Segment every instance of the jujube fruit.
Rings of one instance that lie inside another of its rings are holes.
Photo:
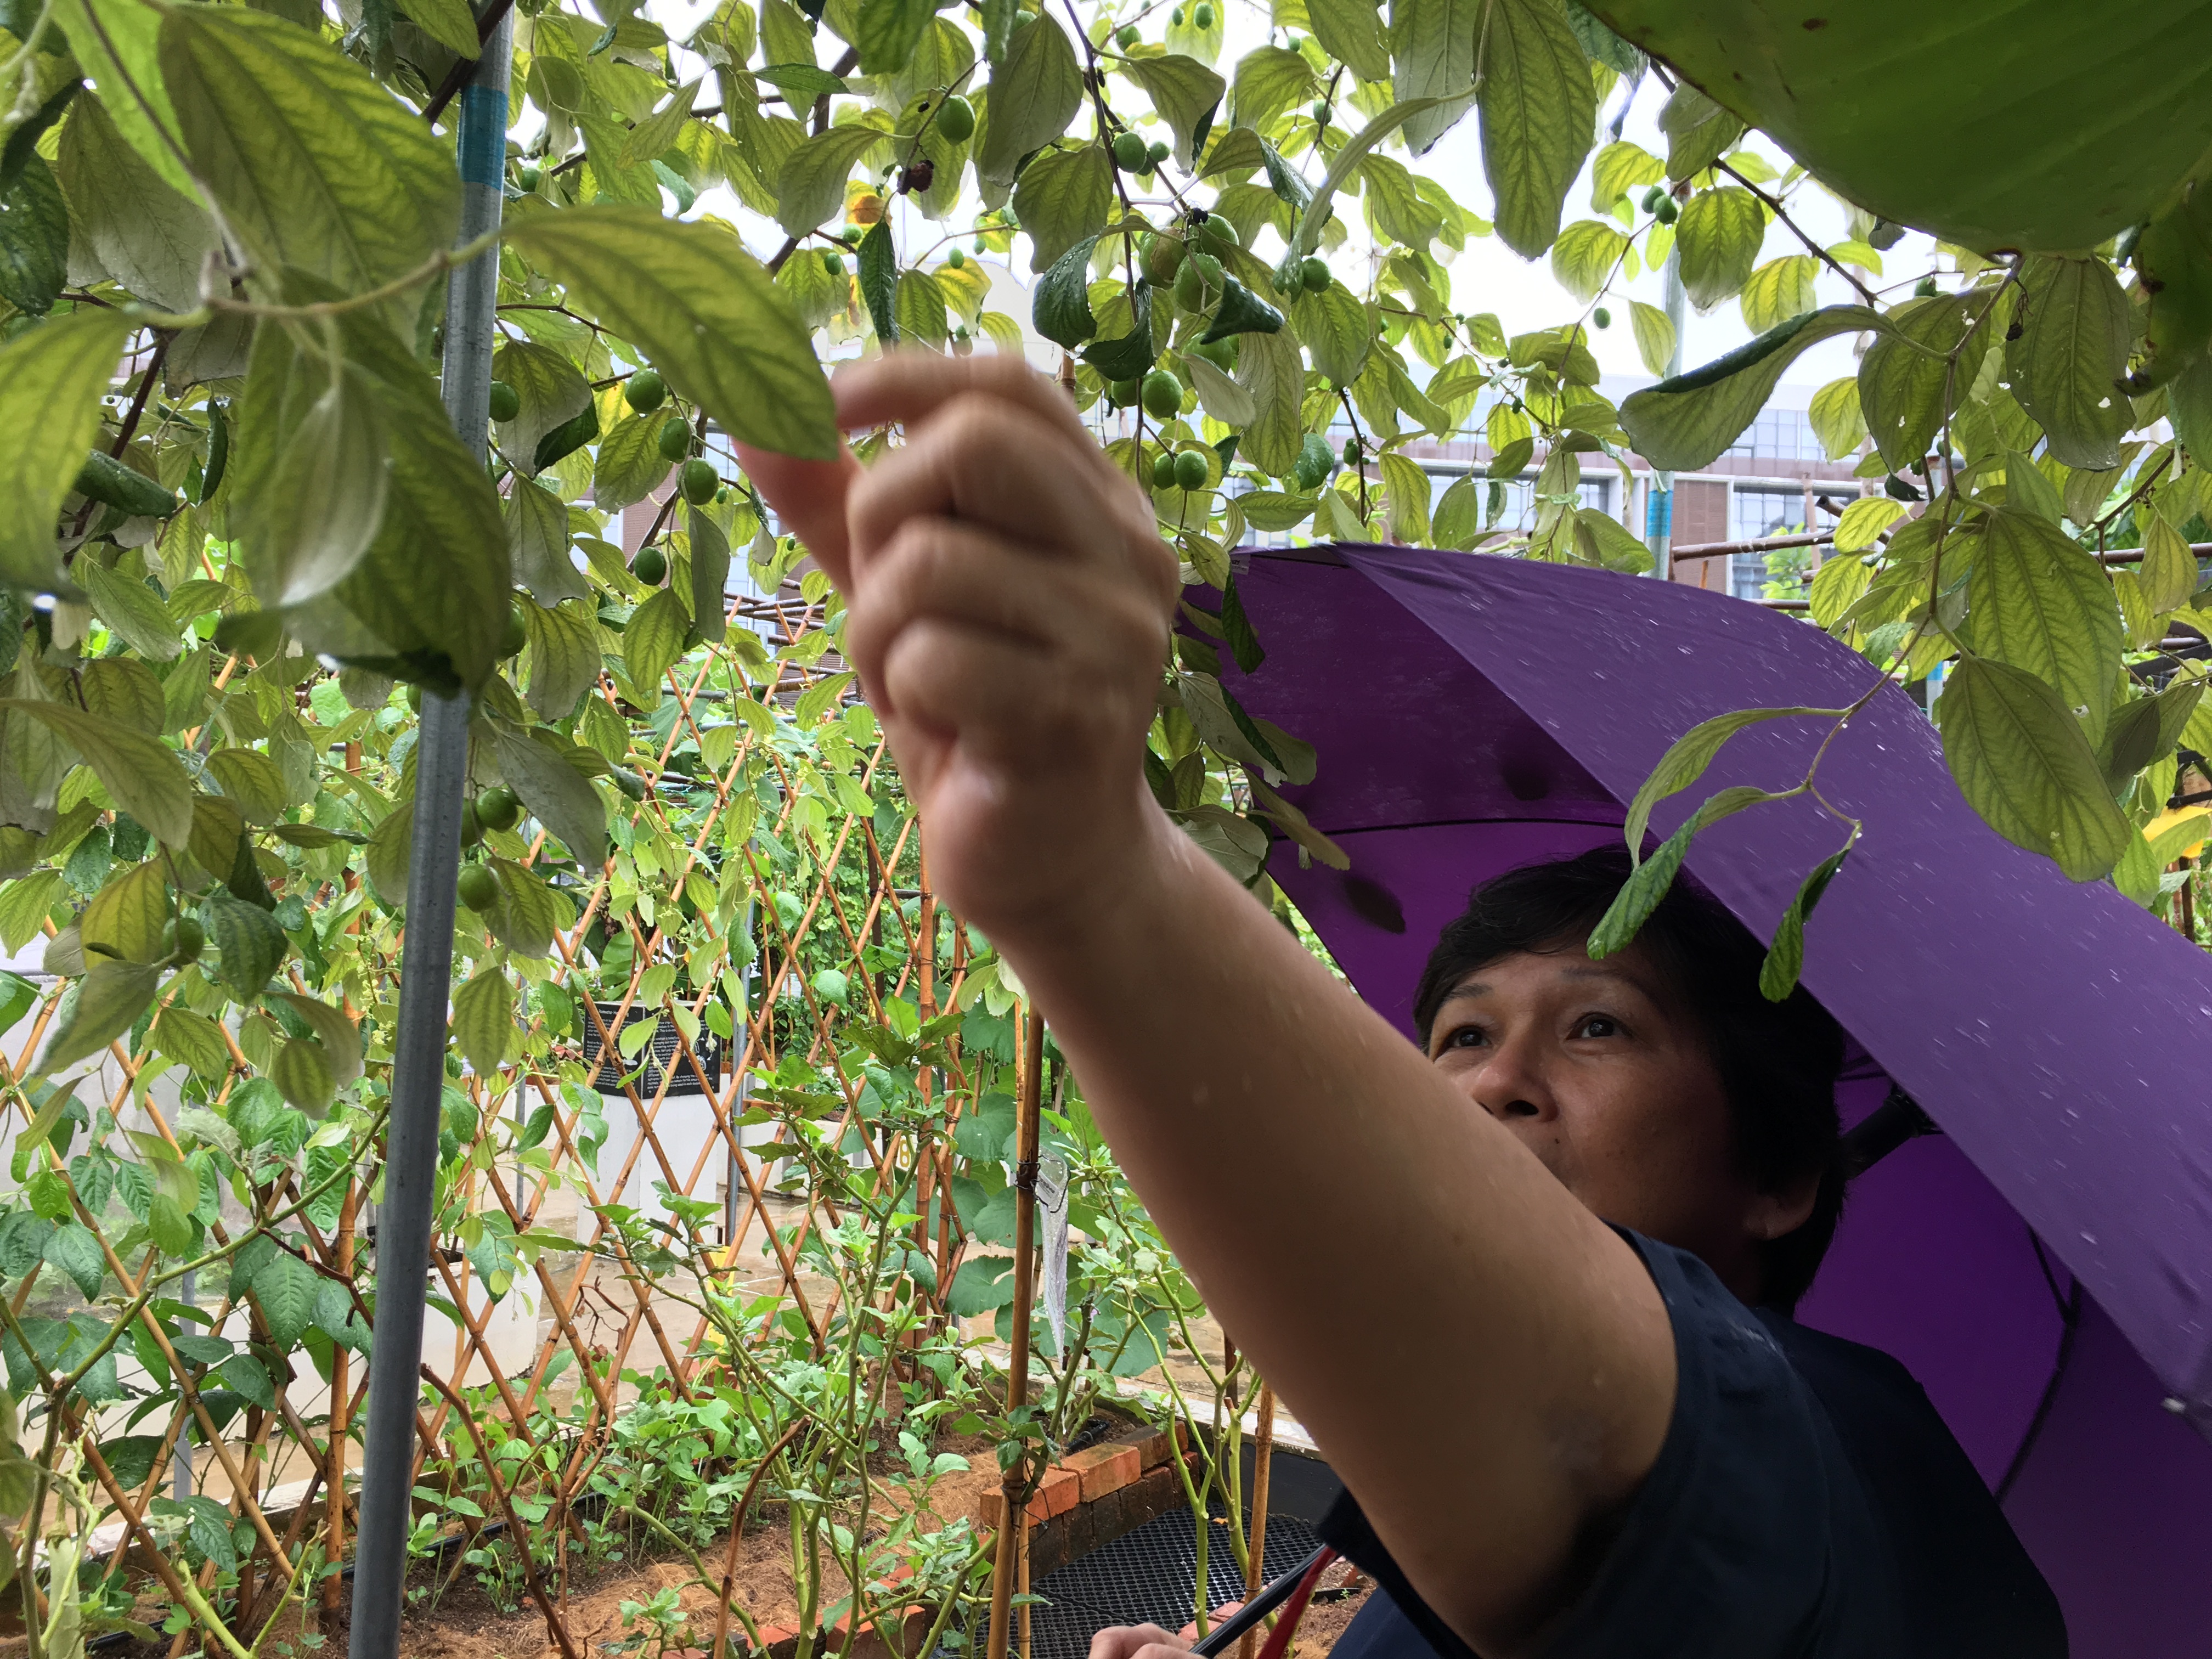
[[[1608,308],[1601,306],[1595,308],[1593,313],[1593,320],[1597,327],[1602,329],[1609,327],[1612,319]]]
[[[1201,31],[1212,29],[1214,22],[1214,9],[1209,0],[1199,0],[1192,13],[1192,21],[1195,27]]]
[[[710,501],[720,484],[720,479],[714,465],[702,458],[695,458],[685,462],[681,471],[680,489],[685,500],[694,505],[702,505]]]
[[[1116,165],[1121,171],[1133,173],[1143,169],[1147,154],[1146,143],[1139,135],[1133,131],[1125,131],[1115,136],[1112,146],[1113,155]]]
[[[520,399],[514,387],[501,380],[490,382],[489,392],[489,413],[493,422],[503,423],[514,420],[520,411]]]
[[[961,249],[956,245],[949,248],[946,254],[946,263],[951,269],[958,270],[965,264],[965,257]]]
[[[528,644],[528,631],[526,623],[518,605],[510,605],[501,642],[499,653],[501,659],[510,658],[519,653]]]
[[[631,568],[634,576],[647,586],[658,586],[666,576],[667,563],[665,553],[658,545],[651,545],[640,550],[633,560]]]
[[[832,276],[844,275],[845,266],[842,254],[835,250],[823,252],[822,258],[823,267]]]
[[[1673,197],[1662,194],[1654,211],[1654,217],[1662,224],[1673,224],[1679,216],[1679,208]]]
[[[1361,447],[1358,439],[1349,438],[1345,441],[1342,450],[1342,463],[1348,467],[1356,467],[1360,464]]]
[[[1333,280],[1331,272],[1325,262],[1316,257],[1309,257],[1302,262],[1300,268],[1300,284],[1307,293],[1318,294],[1326,290]]]
[[[480,842],[483,837],[483,827],[477,816],[474,801],[471,799],[463,801],[460,817],[460,842],[464,848],[472,847]]]
[[[502,832],[513,829],[520,818],[520,803],[514,792],[502,787],[495,787],[483,791],[476,799],[476,807],[479,823],[488,830]]]
[[[188,915],[173,919],[164,926],[161,941],[163,951],[169,958],[179,963],[189,963],[198,960],[204,949],[205,935],[202,924]]]
[[[1147,276],[1157,285],[1164,285],[1174,281],[1184,260],[1185,250],[1182,242],[1174,237],[1147,234],[1139,243],[1140,258]]]
[[[1141,380],[1134,377],[1126,380],[1109,381],[1107,386],[1107,392],[1109,398],[1115,405],[1124,407],[1137,404],[1141,392]]]
[[[1172,153],[1170,146],[1163,141],[1155,140],[1150,145],[1147,151],[1147,161],[1152,167],[1156,167],[1164,163]]]
[[[501,886],[496,873],[483,864],[472,864],[464,867],[459,873],[457,884],[457,895],[462,904],[473,912],[482,913],[495,907],[501,896]]]
[[[1204,455],[1194,450],[1186,450],[1174,457],[1174,473],[1176,483],[1185,491],[1194,491],[1205,488],[1210,478],[1210,469]]]
[[[691,435],[688,424],[680,420],[671,420],[663,426],[658,438],[659,451],[662,459],[672,465],[684,460],[689,455]]]
[[[1197,253],[1186,259],[1174,279],[1174,298],[1185,310],[1198,313],[1218,299],[1224,291],[1225,274],[1220,261],[1209,254]]]
[[[1224,257],[1226,249],[1241,246],[1241,239],[1233,223],[1221,214],[1212,213],[1194,227],[1194,234],[1200,248],[1218,257]]]
[[[643,368],[632,374],[624,384],[624,398],[630,409],[640,414],[647,413],[659,407],[666,396],[664,379],[653,369]]]
[[[1170,453],[1163,453],[1155,458],[1152,469],[1152,478],[1155,489],[1165,489],[1176,487],[1176,456]]]
[[[945,98],[938,111],[935,125],[939,134],[950,143],[961,143],[972,137],[975,127],[975,120],[972,106],[965,98],[958,94],[951,94]]]
[[[1117,46],[1125,52],[1139,43],[1141,37],[1141,31],[1135,25],[1125,25],[1117,30],[1115,37]]]
[[[1158,421],[1171,420],[1181,412],[1184,388],[1179,379],[1170,370],[1154,369],[1143,378],[1141,394],[1144,409]]]

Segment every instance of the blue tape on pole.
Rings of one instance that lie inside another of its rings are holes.
[[[1672,491],[1653,489],[1647,492],[1647,540],[1671,535]]]
[[[508,103],[507,94],[499,88],[471,84],[464,89],[459,137],[459,167],[464,182],[496,190],[502,187],[505,170],[507,120]]]

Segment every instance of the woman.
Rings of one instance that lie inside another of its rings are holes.
[[[1757,1126],[1773,1117],[1757,1094],[1762,1051],[1773,1075],[1833,1074],[1834,1032],[1801,1000],[1771,1035],[1727,1040],[1718,1016],[1748,1009],[1713,917],[1686,890],[1638,947],[1594,963],[1580,946],[1622,866],[1538,880],[1510,928],[1475,915],[1445,939],[1424,991],[1426,1057],[1351,997],[1157,808],[1141,771],[1179,580],[1146,499],[1112,465],[1051,384],[1006,360],[891,356],[839,375],[837,404],[848,429],[900,423],[907,439],[871,469],[747,453],[747,467],[846,596],[845,653],[860,672],[919,808],[938,890],[1000,949],[1045,1012],[1133,1182],[1215,1310],[1314,1437],[1354,1495],[1329,1528],[1431,1648],[1456,1655],[1893,1656],[2017,1602],[2026,1635],[2000,1650],[2039,1659],[2064,1651],[2055,1608],[1990,1507],[1960,1560],[1996,1565],[1962,1589],[1911,1560],[1911,1494],[1874,1468],[1908,1445],[1940,1462],[1958,1454],[1902,1373],[1749,1310],[1823,1245],[1834,1216],[1832,1094],[1815,1163],[1794,1129],[1769,1159]],[[1103,1633],[1101,1659],[1154,1659],[1143,1632]],[[1440,750],[1459,739],[1448,710],[1421,710]],[[1955,1480],[1922,1485],[1964,1508]]]

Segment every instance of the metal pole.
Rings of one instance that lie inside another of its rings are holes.
[[[1044,1020],[1033,1010],[1026,1010],[1021,1022],[1018,1093],[1014,1275],[1015,1289],[1006,1387],[1006,1408],[1009,1415],[1026,1406],[1030,1319],[1035,1283],[1035,1193],[1040,1131]],[[1024,1495],[1025,1459],[1006,1468],[1001,1482],[1001,1522],[994,1559],[994,1582],[986,1659],[1007,1659],[1011,1605],[1018,1578],[1025,1574],[1028,1522]]]
[[[1654,471],[1647,493],[1646,540],[1654,557],[1653,574],[1662,580],[1672,580],[1673,496],[1675,475],[1670,471]],[[1666,374],[1670,379],[1682,373],[1683,356],[1682,335],[1686,325],[1686,295],[1680,272],[1679,244],[1669,250],[1664,270],[1664,308],[1674,331],[1674,343]]]
[[[377,1285],[349,1646],[350,1659],[398,1659],[410,1513],[424,1313],[437,1163],[470,708],[466,691],[447,697],[425,690],[418,738],[412,845],[385,1176],[376,1239]],[[501,216],[512,26],[504,17],[486,41],[462,100],[458,146],[464,193],[459,240],[471,240],[498,228]],[[442,368],[443,400],[462,440],[481,457],[486,448],[489,370],[495,316],[497,258],[486,255],[455,270],[449,281]]]

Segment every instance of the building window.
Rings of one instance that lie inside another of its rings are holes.
[[[1732,492],[1730,502],[1730,539],[1745,541],[1801,533],[1805,529],[1803,491],[1737,489]],[[1759,553],[1737,553],[1730,557],[1729,592],[1738,598],[1751,599],[1800,599],[1799,576],[1807,562],[1808,550],[1796,549]]]
[[[1724,452],[1727,455],[1753,459],[1791,461],[1816,461],[1826,459],[1826,452],[1814,434],[1807,411],[1771,407],[1762,410],[1735,445]]]

